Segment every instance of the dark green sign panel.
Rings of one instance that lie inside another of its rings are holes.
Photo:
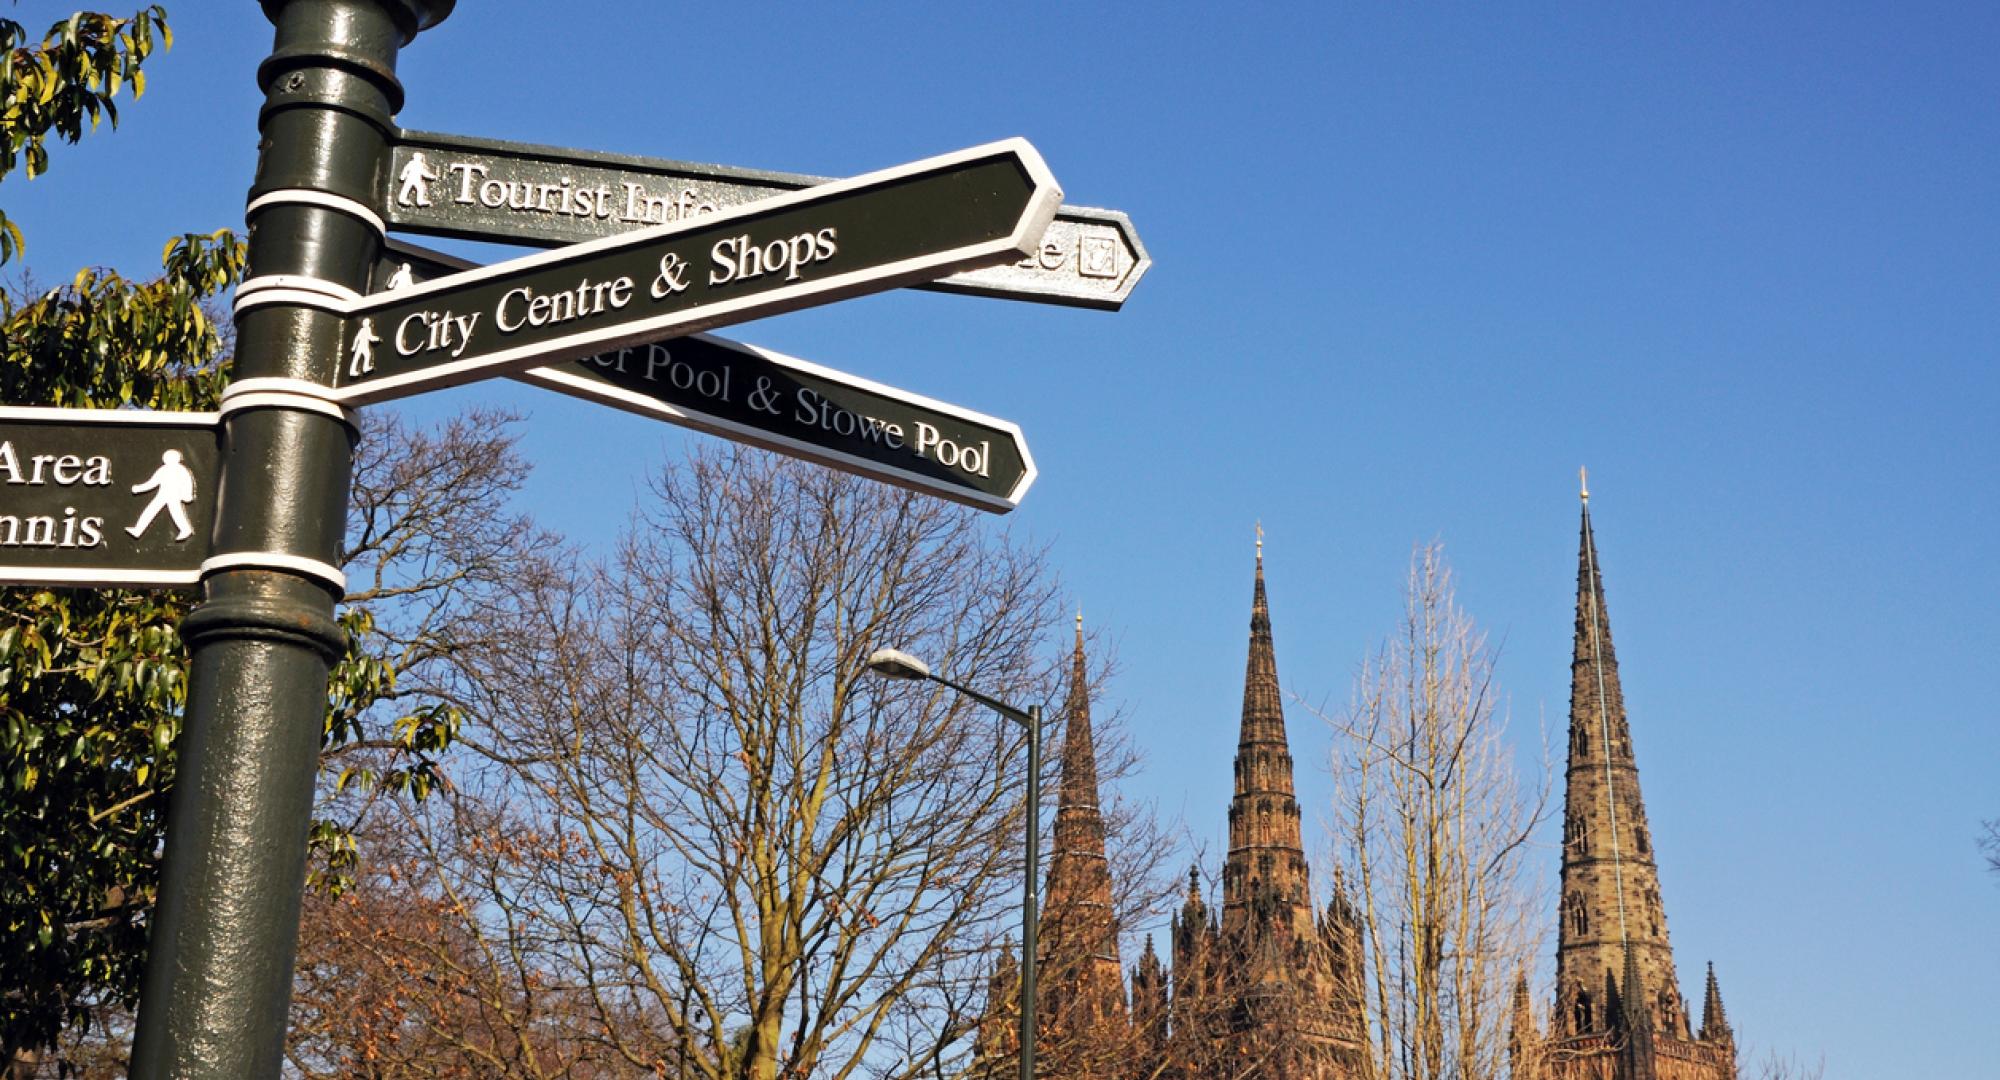
[[[519,372],[510,377],[563,393],[1001,513],[1015,508],[1037,473],[1018,426],[758,347],[702,334]],[[401,279],[405,285],[469,269],[476,265],[452,255],[391,240],[375,276],[377,283]]]
[[[515,260],[333,306],[347,317],[344,351],[331,397],[351,404],[381,400],[936,278],[954,270],[1014,259],[1032,250],[1060,202],[1060,192],[1031,145],[1011,140],[762,201],[735,209]],[[298,298],[274,289],[239,296],[237,307]]]
[[[1014,509],[1037,473],[1018,426],[773,352],[707,335],[695,335],[530,370],[516,379],[999,513]]]
[[[216,414],[0,407],[0,583],[109,587],[194,584],[210,551],[220,453],[220,428]]]
[[[491,242],[559,246],[718,213],[792,191],[830,183],[829,178],[567,149],[435,133],[399,131],[379,205],[390,227],[401,231]],[[1119,309],[1151,262],[1128,216],[1117,211],[1063,206],[1029,253],[1005,263],[960,272],[918,286],[937,290],[1113,310]]]

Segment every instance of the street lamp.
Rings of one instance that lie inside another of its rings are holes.
[[[1019,1031],[1021,1080],[1033,1080],[1036,1030],[1037,940],[1036,880],[1038,873],[1038,859],[1041,735],[1041,709],[1039,705],[1023,710],[933,672],[921,659],[897,649],[884,648],[874,651],[865,662],[870,670],[886,678],[935,682],[977,701],[1024,728],[1027,741],[1027,817],[1022,918],[1022,950]]]

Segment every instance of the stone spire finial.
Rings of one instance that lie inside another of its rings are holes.
[[[1012,941],[1003,941],[1001,952],[987,980],[987,998],[978,1024],[975,1039],[975,1059],[985,1062],[995,1062],[1014,1055],[1018,1049],[1017,1029],[1019,976]]]
[[[1170,1011],[1170,1001],[1166,971],[1150,937],[1145,938],[1143,952],[1130,977],[1132,1043],[1127,1051],[1136,1059],[1138,1076],[1158,1075],[1164,1054]]]
[[[1626,1062],[1625,1074],[1635,1080],[1657,1080],[1657,1064],[1654,1046],[1657,1034],[1649,990],[1641,970],[1636,947],[1629,940],[1624,947],[1625,959],[1621,1001],[1623,1026],[1626,1036],[1624,1051]]]
[[[1510,1049],[1517,1062],[1524,1050],[1539,1041],[1540,1035],[1533,1011],[1532,998],[1525,970],[1519,970],[1513,987],[1509,1034]]]
[[[1510,1076],[1530,1080],[1537,1075],[1533,1067],[1541,1038],[1533,1011],[1531,995],[1525,970],[1518,970],[1513,990],[1507,1036]]]
[[[1713,963],[1707,965],[1703,1013],[1699,1035],[1705,1041],[1733,1041],[1733,1034],[1727,1021]]]
[[[1626,1019],[1634,1026],[1638,1026],[1641,1021],[1649,1019],[1649,999],[1644,978],[1639,966],[1637,952],[1633,944],[1628,941],[1623,948],[1624,962],[1620,988],[1621,992],[1620,1000]]]

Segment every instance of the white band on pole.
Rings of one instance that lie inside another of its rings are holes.
[[[240,380],[230,385],[222,394],[217,411],[224,417],[237,410],[253,408],[283,408],[312,412],[339,420],[351,429],[358,428],[358,415],[354,410],[327,399],[327,387],[305,380],[277,377],[261,377]]]
[[[312,205],[334,210],[355,218],[371,226],[379,236],[387,236],[386,222],[370,207],[351,198],[311,189],[294,188],[274,190],[249,201],[245,211],[246,221],[259,210],[267,206],[286,204]]]
[[[237,569],[274,569],[292,572],[315,579],[330,585],[338,592],[345,594],[346,577],[340,569],[326,562],[301,556],[270,552],[232,552],[211,557],[201,564],[200,571],[203,578],[222,571]]]
[[[281,303],[316,309],[338,315],[345,316],[352,303],[321,291],[292,288],[267,287],[247,294],[239,293],[234,300],[234,311],[238,313],[257,307]]]
[[[246,295],[267,289],[291,289],[322,293],[335,299],[352,302],[362,300],[363,294],[349,287],[327,280],[304,275],[286,274],[253,276],[239,284],[236,295],[240,298]]]

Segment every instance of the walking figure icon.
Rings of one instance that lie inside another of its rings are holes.
[[[398,174],[399,187],[396,200],[399,205],[426,207],[432,205],[425,185],[438,179],[440,174],[430,166],[424,154],[417,151]]]
[[[194,534],[185,507],[195,497],[195,479],[192,472],[184,465],[180,451],[169,449],[162,454],[161,464],[147,481],[132,487],[134,495],[154,490],[155,495],[145,508],[137,522],[124,531],[136,538],[143,535],[162,510],[167,511],[176,527],[175,542],[184,541]]]
[[[382,340],[374,330],[371,319],[363,318],[350,347],[350,357],[348,371],[349,377],[358,377],[374,371],[373,346]]]

